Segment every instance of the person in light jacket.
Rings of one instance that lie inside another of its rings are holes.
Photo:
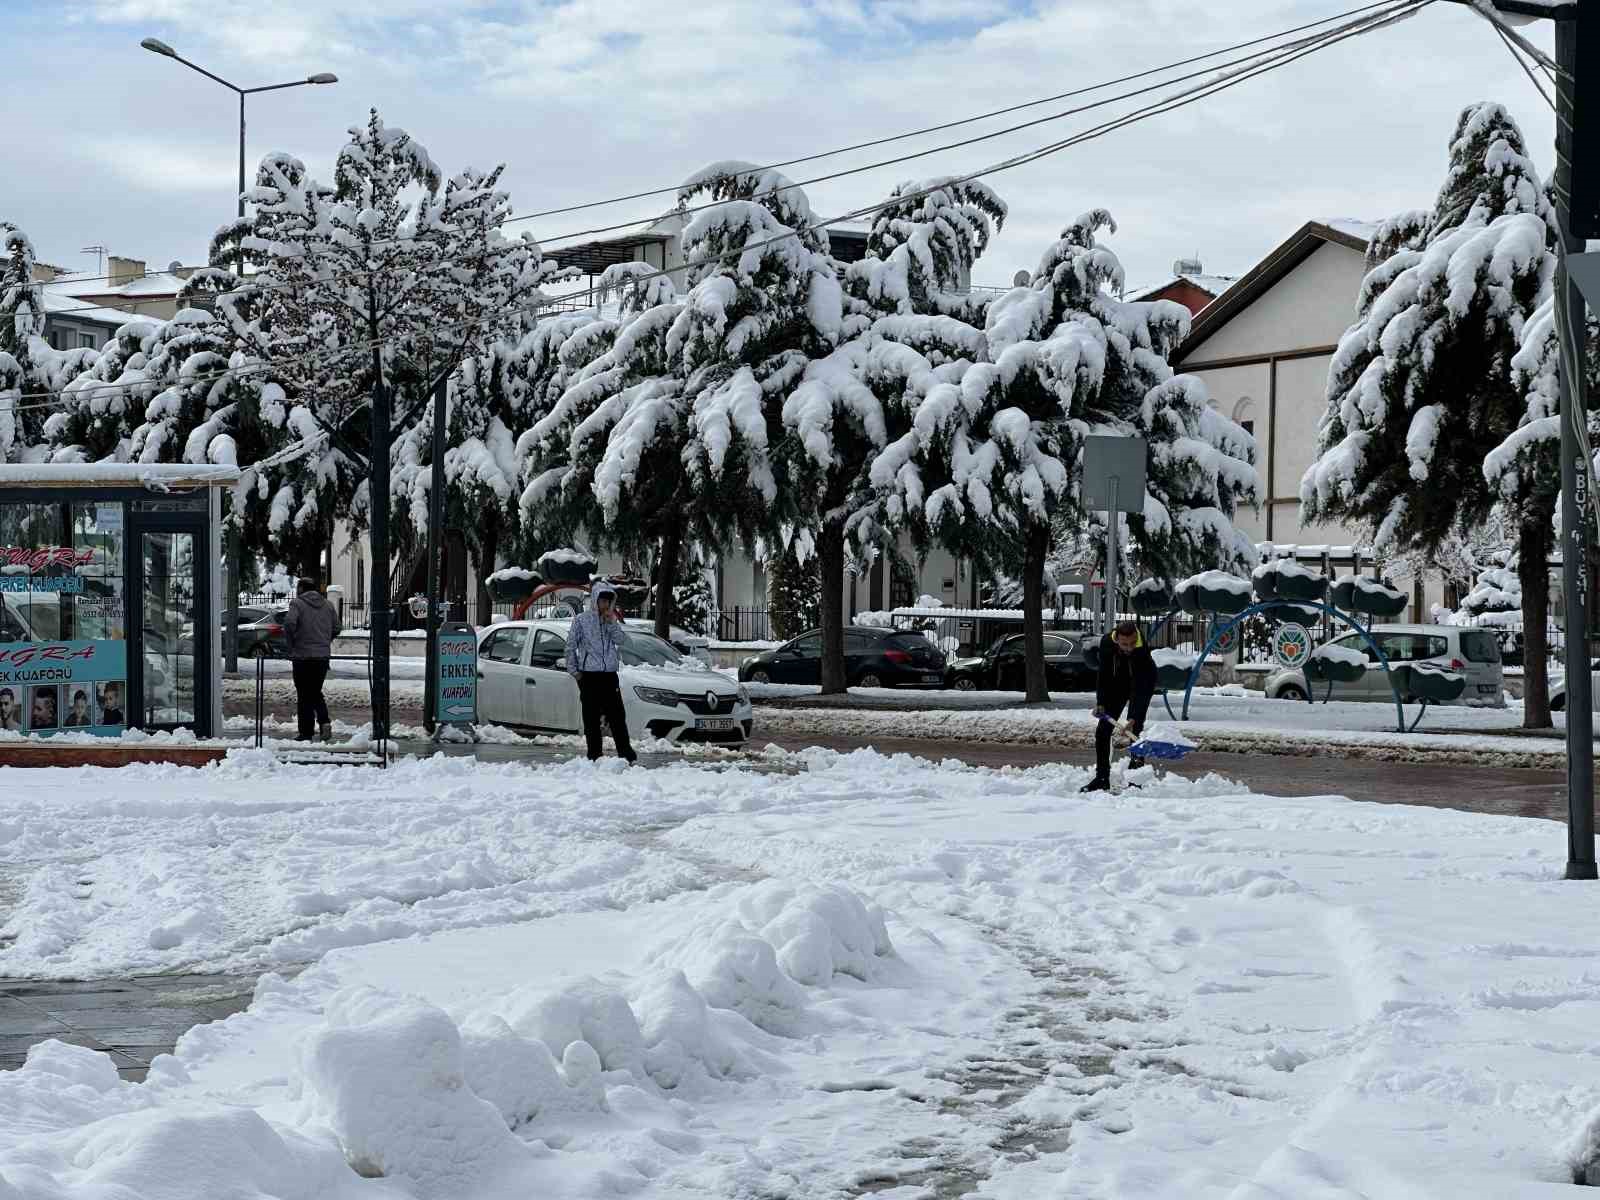
[[[330,668],[331,642],[343,631],[337,610],[318,589],[314,580],[302,577],[297,582],[298,595],[290,605],[283,623],[287,641],[297,699],[298,741],[314,741],[319,730],[324,743],[332,740],[331,719],[322,689]]]
[[[603,754],[602,719],[610,727],[617,754],[632,764],[638,759],[631,745],[619,680],[620,653],[627,637],[617,608],[615,588],[602,582],[594,585],[586,609],[573,618],[566,644],[566,669],[578,682],[588,759],[597,761]]]

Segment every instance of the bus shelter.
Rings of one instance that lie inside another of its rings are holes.
[[[224,465],[92,464],[0,464],[0,731],[41,736],[77,732],[117,738],[130,727],[149,731],[187,729],[202,737],[216,736],[222,729],[220,661],[221,586],[220,563],[221,489],[237,482],[238,470]]]

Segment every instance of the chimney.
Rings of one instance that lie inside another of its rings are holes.
[[[66,273],[64,269],[53,264],[36,261],[33,263],[31,282],[42,283],[52,282]]]
[[[1173,263],[1173,273],[1175,277],[1194,276],[1203,274],[1203,264],[1198,256],[1189,258],[1181,258]]]
[[[147,273],[145,261],[109,255],[107,261],[108,278],[107,283],[108,290],[116,288],[141,278]]]

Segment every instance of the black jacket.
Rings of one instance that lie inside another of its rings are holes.
[[[1157,684],[1157,672],[1153,657],[1141,634],[1132,654],[1123,655],[1110,635],[1103,637],[1099,649],[1099,668],[1096,695],[1097,706],[1112,714],[1126,705],[1128,719],[1143,724]]]

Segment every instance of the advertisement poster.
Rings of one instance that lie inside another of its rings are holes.
[[[118,737],[127,727],[126,643],[122,641],[77,641],[0,643],[0,731],[46,735],[61,732],[77,732]]]
[[[475,631],[469,625],[441,629],[438,638],[438,676],[436,689],[437,703],[435,718],[439,723],[468,724],[476,721],[477,644]]]

